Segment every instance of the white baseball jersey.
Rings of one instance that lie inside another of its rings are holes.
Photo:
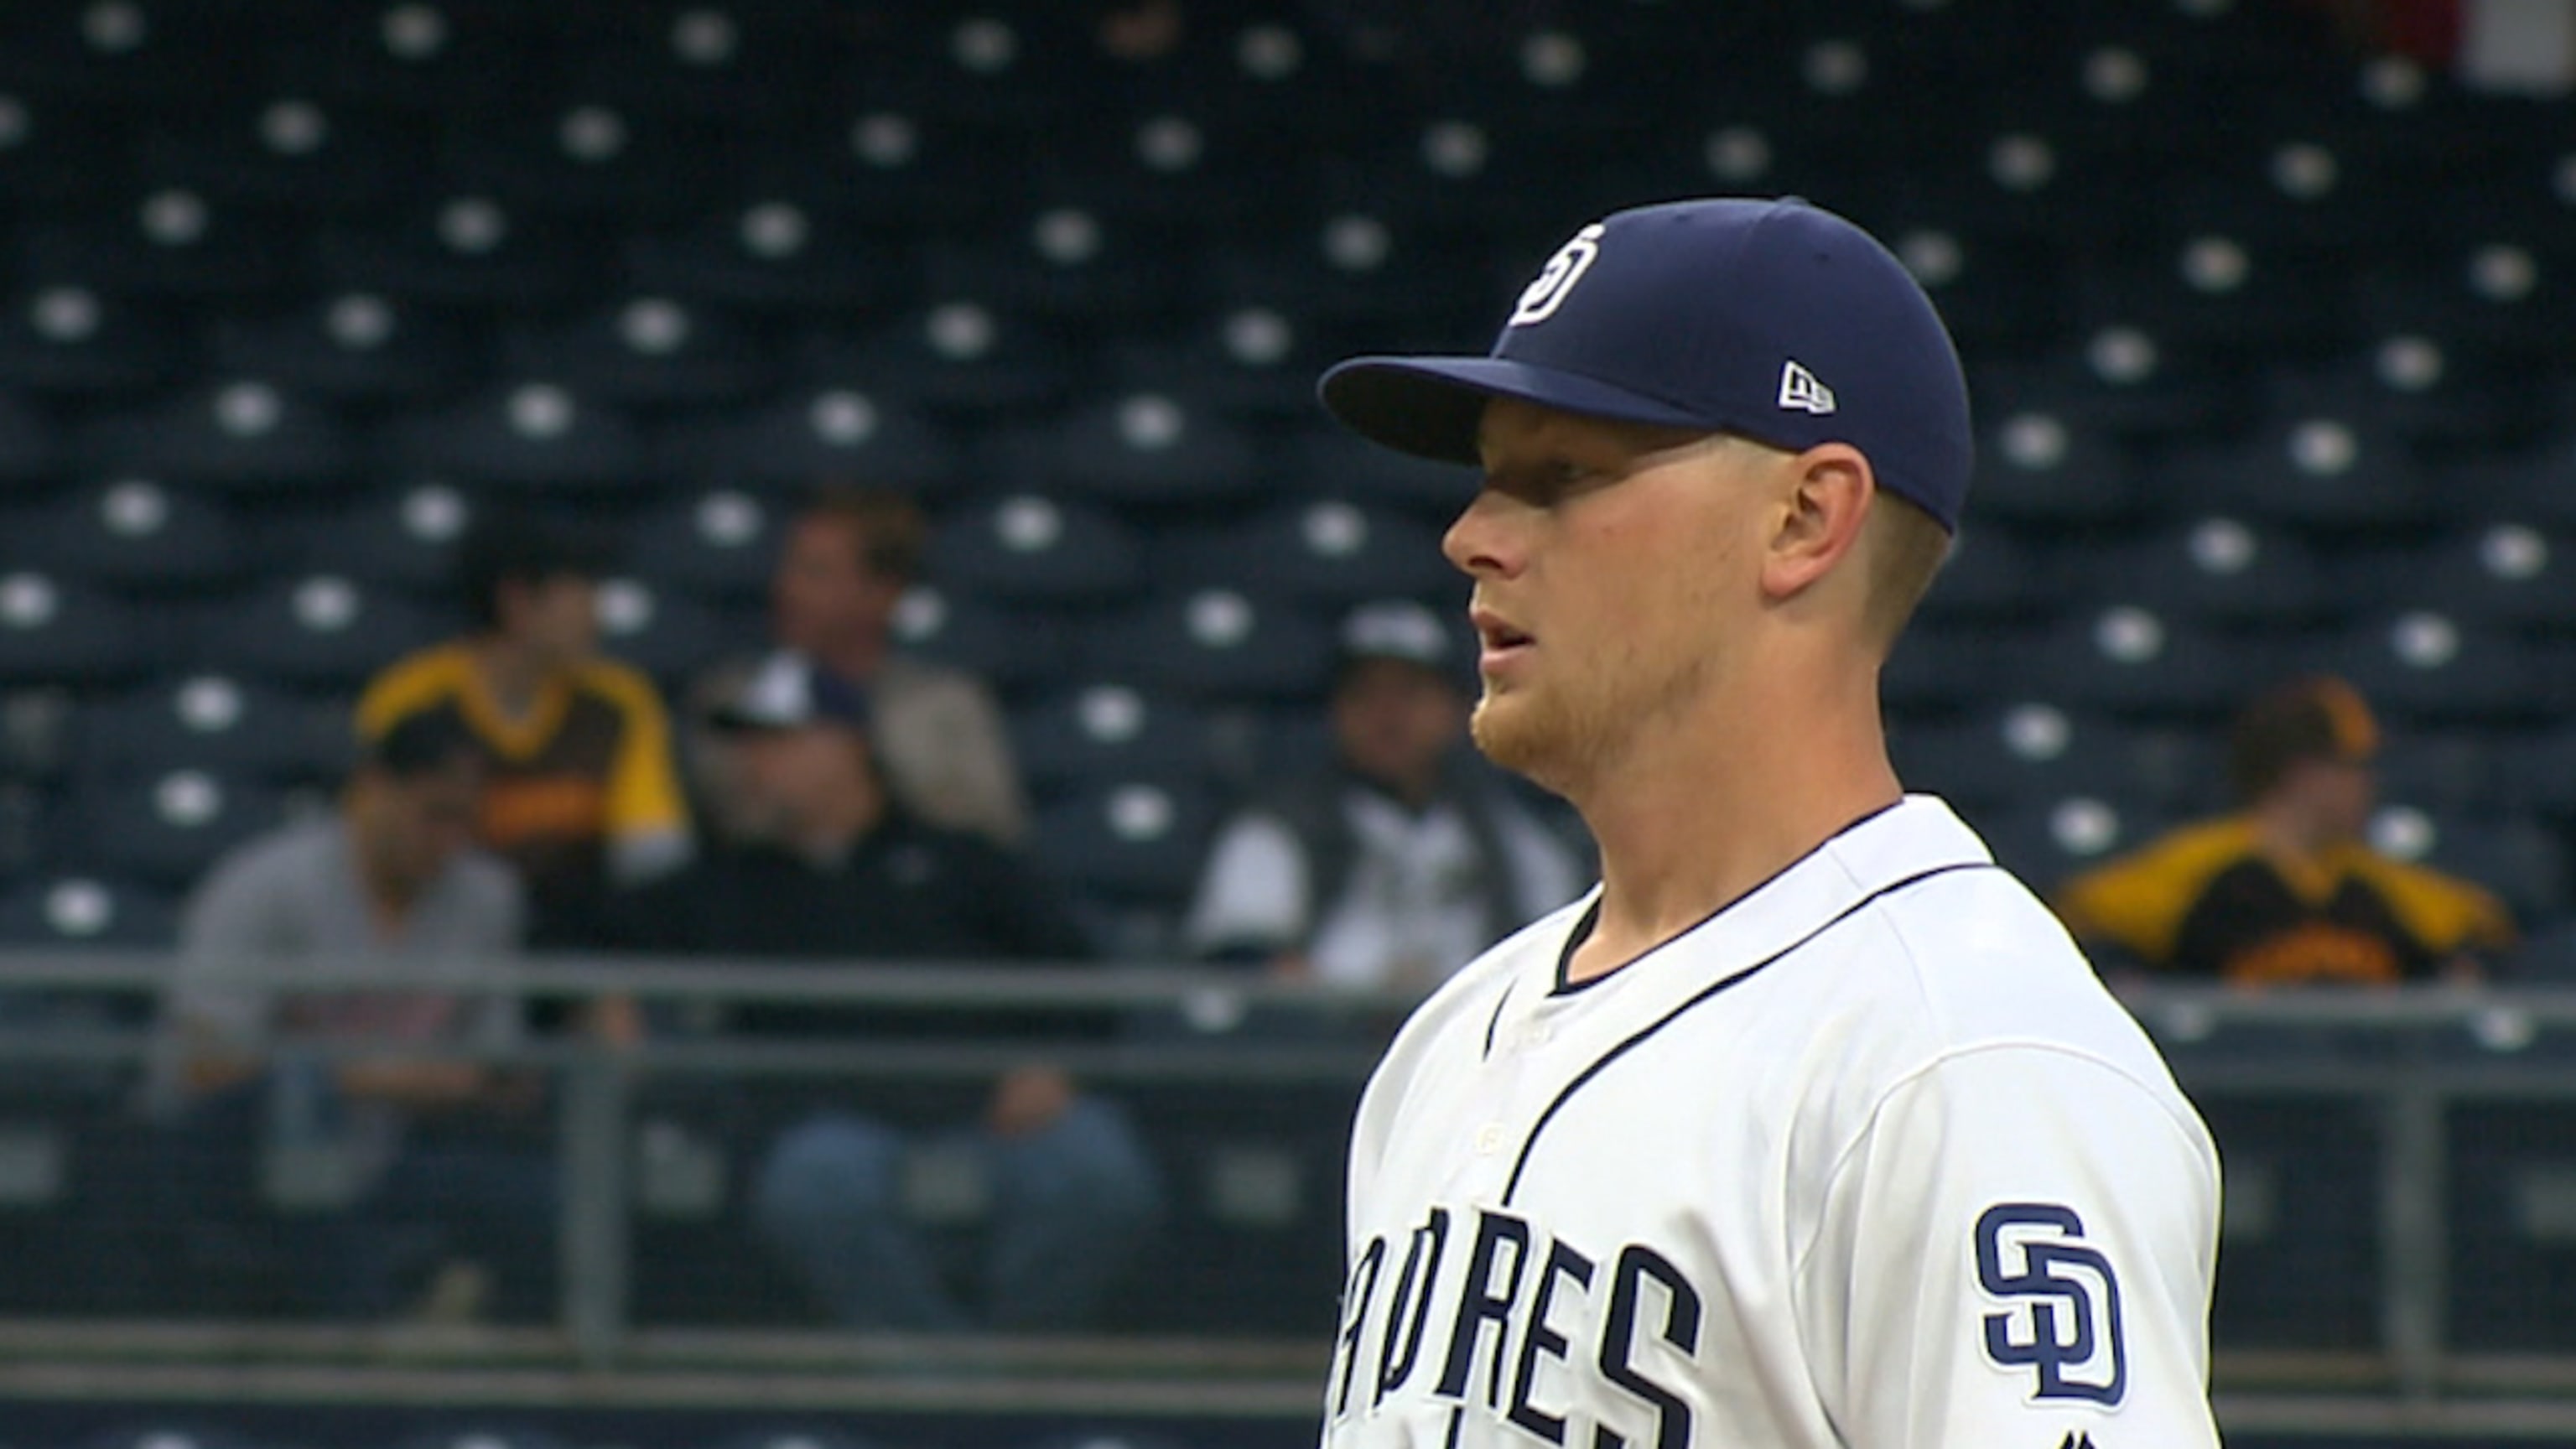
[[[1595,905],[1581,900],[1500,944],[1442,987],[1400,1031],[1357,1113],[1350,1164],[1348,1269],[1326,1405],[1326,1446],[1575,1446],[1590,1449],[2189,1449],[2218,1444],[2206,1394],[2207,1316],[2217,1228],[2218,1166],[2207,1132],[2152,1046],[2049,913],[1939,800],[1916,796],[1856,824],[1708,920],[1602,978],[1567,986],[1563,963]]]

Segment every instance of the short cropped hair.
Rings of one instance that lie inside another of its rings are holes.
[[[832,523],[847,528],[856,541],[861,562],[870,573],[907,585],[921,579],[929,534],[928,521],[919,506],[907,496],[887,489],[836,483],[817,493],[800,521]]]
[[[1871,518],[1878,536],[1870,541],[1868,588],[1862,621],[1867,635],[1884,652],[1892,648],[1937,577],[1953,546],[1952,536],[1925,509],[1883,489],[1873,497]]]

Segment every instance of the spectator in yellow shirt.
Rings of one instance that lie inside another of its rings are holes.
[[[2229,782],[2242,807],[2233,815],[2183,828],[2072,880],[2059,892],[2058,909],[2078,936],[2158,970],[2252,988],[2312,983],[2380,984],[2474,974],[2479,960],[2512,944],[2514,928],[2501,902],[2475,884],[2379,854],[2363,838],[2376,793],[2377,725],[2361,696],[2340,679],[2312,678],[2288,684],[2257,700],[2239,720],[2230,742]]]
[[[517,867],[528,890],[532,948],[583,949],[597,945],[600,910],[610,888],[647,881],[684,862],[691,852],[689,820],[674,767],[668,718],[652,683],[634,669],[599,656],[594,593],[601,562],[584,543],[533,518],[487,515],[461,545],[458,571],[474,627],[468,635],[402,659],[372,682],[357,708],[358,734],[372,743],[401,721],[425,714],[449,715],[484,752],[487,776],[477,828],[482,844]]]

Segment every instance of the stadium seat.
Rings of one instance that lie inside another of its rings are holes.
[[[2103,548],[2074,572],[2070,594],[2102,601],[2132,599],[2198,625],[2222,627],[2281,627],[2315,623],[2344,608],[2346,597],[2298,532],[2233,516],[2215,515],[2172,524],[2143,539]]]
[[[837,383],[865,382],[876,388],[895,389],[928,409],[974,419],[1022,418],[1056,407],[1072,385],[1073,366],[1061,342],[1024,317],[1009,313],[987,297],[928,293],[920,310],[852,341],[834,334],[819,335],[803,347],[805,375]]]
[[[2549,715],[2564,695],[2531,648],[2510,635],[2481,628],[2429,608],[2382,609],[2321,644],[2315,652],[2327,670],[2346,678],[2381,711],[2402,719],[2469,721],[2530,719]]]
[[[401,656],[436,640],[441,620],[388,589],[376,589],[343,574],[321,573],[280,581],[223,608],[208,619],[204,658],[250,678],[290,688],[351,691]]]
[[[2039,797],[1967,817],[1987,841],[1997,861],[2042,892],[2055,889],[2074,874],[2154,838],[2169,822],[2140,802],[2114,796],[2072,795],[2054,798]]]
[[[197,481],[245,492],[306,488],[339,480],[354,468],[355,453],[339,422],[316,403],[284,393],[266,380],[222,379],[176,401],[139,412],[106,416],[82,430],[77,446],[91,468]]]
[[[2564,913],[2568,901],[2567,852],[2552,831],[2532,822],[2501,816],[2436,815],[2407,802],[2383,805],[2370,823],[2372,845],[2395,858],[2420,862],[2481,885],[2501,898],[2519,922],[2551,920]],[[2392,802],[2404,799],[2391,793]]]
[[[1081,329],[1123,320],[1130,326],[1152,326],[1186,310],[1194,298],[1181,291],[1189,276],[1165,262],[1169,247],[1087,204],[1067,203],[1048,207],[1019,221],[1013,232],[969,245],[934,248],[924,259],[925,285],[930,295],[984,297],[1044,325]]]
[[[2474,627],[2542,630],[2565,621],[2566,580],[2576,563],[2567,558],[2565,540],[2523,523],[2501,522],[2449,535],[2408,550],[2404,555],[2370,561],[2383,571],[2377,577],[2408,576],[2425,604]]]
[[[192,124],[153,127],[143,137],[135,162],[137,176],[152,190],[178,189],[197,194],[218,209],[244,208],[259,213],[347,214],[381,207],[398,196],[399,178],[425,174],[432,159],[404,126],[386,123],[379,113],[363,105],[323,106],[301,94],[272,92],[230,99]]]
[[[539,105],[531,95],[518,104],[483,112],[454,112],[437,164],[438,175],[460,188],[529,215],[530,223],[601,216],[643,223],[695,213],[716,193],[718,158],[703,144],[704,128],[682,124],[657,108],[621,107],[584,96],[556,94]]]
[[[1030,493],[1013,493],[942,518],[929,550],[928,571],[947,586],[1008,604],[1079,606],[1127,601],[1146,579],[1145,550],[1134,533],[1113,514],[1097,506]]]
[[[627,271],[638,286],[653,294],[707,301],[792,318],[813,308],[857,312],[909,295],[916,284],[901,256],[844,213],[804,204],[797,196],[772,194],[753,198],[738,209],[717,210],[679,231],[635,236],[626,243]]]
[[[287,540],[287,561],[311,574],[338,571],[381,587],[402,590],[418,601],[445,609],[456,606],[455,551],[473,515],[475,502],[464,490],[445,482],[425,481],[366,493],[345,504],[279,521]]]
[[[19,241],[22,274],[43,282],[79,282],[137,300],[182,304],[201,300],[226,301],[271,294],[283,287],[300,246],[276,220],[245,207],[216,205],[184,187],[162,187],[125,198],[113,220],[42,223],[25,228]]]
[[[35,393],[86,396],[141,394],[170,377],[181,366],[181,348],[169,328],[137,303],[104,295],[91,283],[57,280],[12,294],[0,312],[0,382]]]
[[[511,29],[508,9],[427,2],[386,8],[366,7],[329,11],[286,52],[283,71],[312,86],[325,103],[387,105],[433,114],[449,106],[502,106],[533,83],[538,58]]]
[[[468,402],[439,413],[408,416],[394,423],[386,434],[385,461],[398,470],[418,476],[443,476],[526,489],[580,493],[633,488],[640,483],[645,450],[635,428],[613,409],[547,378],[505,383]]]
[[[1056,477],[1088,494],[1122,504],[1198,505],[1252,495],[1261,481],[1249,441],[1222,418],[1189,411],[1173,398],[1144,392],[1098,404],[1072,414],[1053,430],[1019,436],[1010,455],[1016,477]]]
[[[1096,628],[1087,638],[1083,662],[1088,672],[1101,677],[1120,678],[1196,701],[1313,698],[1319,693],[1329,670],[1333,648],[1328,630],[1285,600],[1250,596],[1230,588],[1217,587],[1159,598]]]
[[[404,305],[368,292],[352,291],[320,299],[298,310],[253,319],[219,318],[212,333],[211,364],[225,375],[268,379],[277,387],[335,403],[415,402],[428,399],[471,376],[472,357],[455,321],[421,305]]]
[[[176,944],[177,912],[172,894],[163,888],[133,880],[66,873],[55,873],[19,882],[0,894],[0,945],[31,948],[92,947],[127,950],[162,950]]]
[[[597,597],[602,647],[609,655],[639,668],[657,680],[676,688],[727,657],[748,652],[765,638],[756,611],[720,611],[672,587],[657,587],[640,577],[617,577],[601,581]]]
[[[2032,642],[2025,632],[1997,630],[1986,626],[1944,628],[1931,620],[1908,629],[1891,654],[1881,673],[1881,697],[1891,715],[1952,714],[1988,699],[1999,685],[1998,660],[2027,652]]]
[[[532,1423],[500,1419],[484,1419],[445,1426],[409,1435],[395,1444],[394,1449],[569,1449],[563,1438]]]
[[[57,444],[52,423],[12,392],[0,391],[0,482],[19,486],[51,476],[56,464]]]
[[[1337,499],[1321,499],[1271,508],[1241,524],[1203,530],[1166,529],[1155,542],[1153,578],[1165,588],[1230,586],[1336,611],[1373,599],[1400,597],[1439,601],[1463,615],[1468,581],[1442,557],[1439,536],[1431,527],[1401,514]]]
[[[314,242],[320,279],[327,291],[382,296],[400,303],[517,311],[558,304],[575,292],[582,278],[575,254],[565,247],[558,229],[538,226],[534,217],[516,215],[490,197],[466,190],[428,198],[422,208],[392,223],[359,230],[355,225],[322,232]]]
[[[1178,343],[1110,342],[1104,350],[1102,373],[1124,395],[1147,393],[1175,396],[1229,419],[1305,424],[1312,420],[1314,379],[1328,362],[1290,317],[1258,301],[1249,301],[1203,314]]]
[[[1212,806],[1204,792],[1163,770],[1146,779],[1106,780],[1067,795],[1038,813],[1029,845],[1034,858],[1054,878],[1076,890],[1115,901],[1178,909],[1195,885],[1209,831],[1213,828]]]
[[[129,877],[169,892],[191,888],[225,852],[281,822],[284,807],[277,793],[250,780],[189,767],[102,784],[73,802],[67,855],[110,877]]]
[[[714,486],[756,485],[810,489],[830,479],[864,479],[870,484],[921,493],[934,492],[958,474],[956,451],[947,438],[893,394],[828,373],[829,379],[788,391],[747,413],[673,427],[663,434],[656,449],[657,471]]]
[[[768,366],[765,351],[716,303],[679,301],[667,296],[643,295],[627,298],[564,327],[512,327],[502,340],[501,366],[517,376],[556,378],[576,394],[618,407],[715,406],[739,400],[765,385]]]
[[[2234,710],[2270,677],[2266,650],[2257,642],[2197,626],[2135,601],[2110,603],[2055,624],[2015,670],[2048,682],[2052,694],[2071,707],[2143,716],[2178,715],[2220,718]]]
[[[216,588],[243,578],[261,563],[261,554],[229,513],[195,492],[139,477],[127,477],[76,491],[27,524],[28,558],[44,560],[68,579],[139,596]]]
[[[1041,690],[1063,682],[1078,666],[1068,655],[1068,621],[1049,613],[1029,610],[1007,611],[987,601],[919,584],[908,591],[898,607],[892,630],[897,645],[920,658],[964,669],[1005,691]]]
[[[2441,468],[2437,484],[2443,497],[2473,500],[2477,516],[2516,521],[2530,526],[2563,529],[2576,524],[2576,430],[2562,426],[2535,439],[2486,452],[2466,454]]]
[[[2119,795],[2145,789],[2130,732],[2112,719],[2074,716],[2055,705],[2034,700],[1976,713],[1959,723],[1910,727],[1897,732],[1891,740],[1892,755],[1908,788],[1938,793],[1962,810],[1984,811],[2083,796]]]
[[[1920,606],[1922,618],[1944,622],[2025,619],[2043,612],[2058,597],[2057,560],[2042,550],[2028,546],[2008,530],[1984,524],[1964,528],[1954,537],[1952,549]]]
[[[2415,471],[2401,439],[2363,416],[2291,416],[2272,420],[2249,441],[2194,448],[2172,462],[2168,476],[2175,498],[2204,513],[2272,520],[2325,531],[2391,528],[2414,520],[2423,506],[2414,484]]]
[[[1206,769],[1209,747],[1205,723],[1188,707],[1112,681],[1098,681],[1052,695],[1014,712],[1009,723],[1013,757],[1030,791],[1042,801],[1105,782],[1166,776],[1195,783]]]
[[[86,714],[72,747],[76,769],[93,779],[107,780],[142,777],[184,767],[275,784],[334,783],[353,761],[355,739],[345,711],[305,697],[207,673],[153,686],[100,703]]]
[[[1443,528],[1472,502],[1481,483],[1478,473],[1470,467],[1415,459],[1368,442],[1337,426],[1316,426],[1299,431],[1289,445],[1283,475],[1293,491],[1319,497],[1350,497],[1403,509]]]
[[[2266,385],[2266,409],[2274,416],[2369,416],[2415,447],[2475,451],[2496,447],[2522,431],[2535,391],[2507,370],[2485,365],[2474,349],[2421,333],[2401,332],[2369,340],[2368,347],[2327,366],[2277,372]]]
[[[2375,763],[2381,799],[2403,803],[2444,818],[2481,816],[2493,808],[2530,809],[2534,801],[2525,791],[2506,786],[2518,772],[2508,761],[2497,736],[2478,730],[2396,732],[2385,738]]]
[[[2423,267],[2385,266],[2362,278],[2359,300],[2360,316],[2372,335],[2399,333],[2447,334],[2497,354],[2527,359],[2546,357],[2557,338],[2553,318],[2565,306],[2570,277],[2549,255],[2509,236],[2483,235],[2449,247]]]
[[[2099,425],[2052,408],[2044,398],[2022,405],[1987,410],[1980,445],[1980,462],[1972,492],[1977,513],[2011,522],[2075,525],[2127,517],[2137,505],[2136,488],[2128,458]]]
[[[689,496],[676,496],[638,522],[622,555],[627,569],[638,579],[663,588],[730,603],[746,603],[766,598],[788,520],[774,505],[753,494],[727,487]]]
[[[20,683],[93,684],[126,678],[143,666],[148,656],[148,637],[131,609],[120,599],[33,569],[22,569],[0,575],[0,680]]]

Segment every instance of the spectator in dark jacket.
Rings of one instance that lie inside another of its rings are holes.
[[[803,1118],[774,1145],[758,1173],[752,1202],[758,1230],[831,1312],[852,1326],[940,1330],[985,1326],[1015,1330],[1083,1327],[1157,1216],[1156,1175],[1126,1118],[1113,1104],[1082,1094],[1032,1039],[1029,1061],[992,1083],[975,1120],[926,1129],[833,1105]],[[636,949],[811,961],[849,969],[865,961],[1069,961],[1090,955],[1089,944],[1051,891],[1012,856],[979,837],[933,827],[904,812],[882,784],[864,725],[868,705],[853,685],[790,654],[767,663],[712,720],[733,749],[731,815],[744,838],[708,854],[631,901],[622,943]],[[728,1030],[770,1037],[1043,1036],[1044,1020],[810,1007],[741,1009],[730,1016]],[[989,1206],[979,1310],[942,1277],[935,1250],[906,1211],[907,1164],[944,1163],[964,1195]]]

